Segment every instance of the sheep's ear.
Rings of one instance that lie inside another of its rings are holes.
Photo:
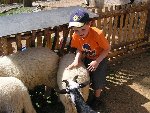
[[[80,86],[78,87],[82,88],[88,85],[89,83],[90,85],[90,81],[87,81],[78,85]]]
[[[58,90],[60,89],[55,89],[56,92],[60,94],[64,94],[68,93],[66,89]]]
[[[66,86],[69,86],[69,82],[66,80],[61,81],[66,83]]]
[[[74,77],[73,80],[74,82],[78,83],[77,80],[77,79],[79,75],[78,75]]]

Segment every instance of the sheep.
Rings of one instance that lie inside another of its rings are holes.
[[[33,88],[36,86],[43,85],[47,86],[51,88],[55,88],[57,85],[57,71],[59,59],[59,56],[51,50],[47,48],[42,47],[39,47],[35,48],[28,48],[21,52],[17,52],[8,56],[6,56],[0,57],[0,76],[5,76],[9,77],[12,76],[17,78],[21,80],[29,90],[35,89]]]
[[[27,89],[25,85],[18,79],[14,77],[0,77],[0,113],[24,113],[22,112],[27,113],[36,113],[35,109],[33,108],[31,100]]]
[[[43,10],[44,8],[44,6],[38,5],[37,5],[35,9],[32,10],[32,12],[38,12]]]
[[[85,102],[81,94],[80,93],[79,89],[84,87],[90,83],[90,81],[88,81],[80,84],[79,85],[76,81],[72,80],[67,81],[69,80],[63,80],[63,82],[65,82],[67,87],[65,88],[67,89],[63,89],[57,92],[64,94],[67,93],[70,95],[72,101],[75,105],[77,110],[77,113],[97,113],[97,112],[91,109]]]
[[[57,75],[57,83],[60,90],[66,88],[66,85],[61,81],[66,80],[71,80],[77,75],[79,75],[78,80],[77,78],[78,83],[82,83],[83,82],[88,81],[90,80],[89,73],[83,64],[82,64],[79,66],[72,69],[66,69],[67,66],[72,63],[75,57],[75,54],[71,53],[65,55],[60,59]],[[71,101],[70,96],[67,94],[60,94],[59,97],[65,108],[65,113],[77,113],[75,106]],[[87,86],[81,89],[81,93],[85,101],[88,99],[89,91],[89,85],[87,85]]]

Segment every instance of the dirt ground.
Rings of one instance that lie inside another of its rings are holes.
[[[106,112],[109,113],[150,113],[150,51],[124,59],[120,65],[117,65],[112,69],[108,71],[114,71],[110,73],[107,78],[107,89],[105,92],[105,94],[103,100],[105,101],[106,105]]]

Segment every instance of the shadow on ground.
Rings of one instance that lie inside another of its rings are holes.
[[[113,70],[110,71],[112,71],[107,78],[107,87],[103,100],[105,101],[107,108],[106,108],[108,113],[149,113],[150,111],[150,67],[150,52],[146,52],[148,53],[145,53],[133,56],[126,59],[120,64]]]

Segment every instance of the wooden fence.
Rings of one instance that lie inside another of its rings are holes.
[[[130,4],[126,5],[118,6],[105,7],[105,8],[101,10],[100,9],[94,10],[96,9],[90,9],[92,10],[96,13],[99,14],[99,17],[97,21],[95,26],[96,26],[104,31],[106,37],[109,41],[112,47],[112,50],[110,54],[109,55],[110,60],[121,58],[126,56],[138,53],[147,50],[145,49],[150,47],[149,46],[148,39],[149,37],[145,35],[145,29],[148,11],[148,4],[146,3],[141,3],[137,4]]]
[[[136,4],[130,5],[113,7],[113,6],[109,8],[107,6],[104,10],[94,9],[89,9],[99,14],[99,17],[95,20],[93,20],[93,25],[103,30],[107,39],[108,39],[112,47],[112,49],[109,55],[110,62],[111,61],[112,61],[119,58],[123,58],[120,56],[125,56],[130,54],[137,53],[143,51],[145,51],[148,44],[148,37],[145,37],[144,32],[145,32],[145,28],[147,17],[148,10],[147,9],[148,5],[145,3],[141,3],[137,5],[134,5]],[[0,38],[0,45],[1,43],[0,49],[1,55],[6,55],[22,50],[23,45],[27,47],[25,48],[32,47],[36,47],[40,46],[47,47],[57,52],[59,51],[62,54],[70,49],[69,48],[69,43],[70,42],[66,41],[72,39],[70,38],[73,32],[72,29],[68,29],[68,25],[65,25],[61,26],[57,26],[53,28],[48,28],[44,29],[34,30],[22,33],[15,34],[7,36],[4,36]],[[60,37],[64,38],[62,43],[61,44]]]

